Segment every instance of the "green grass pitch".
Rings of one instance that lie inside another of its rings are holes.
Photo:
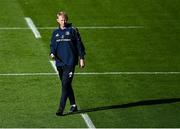
[[[42,38],[36,39],[30,29],[25,29],[28,27],[24,18],[30,16],[37,28],[42,27],[56,27],[56,13],[60,10],[65,10],[69,15],[70,22],[75,26],[80,27],[104,27],[120,26],[125,28],[93,29],[79,29],[86,49],[86,69],[76,68],[76,72],[176,72],[180,72],[180,0],[75,0],[0,0],[0,100],[0,128],[87,128],[87,125],[79,113],[62,117],[57,117],[55,113],[58,106],[60,94],[60,83],[57,75],[19,76],[4,76],[1,74],[39,73],[53,73],[54,71],[48,59],[50,38],[53,29],[38,29]],[[147,128],[156,128],[160,127],[165,128],[176,128],[180,127],[180,74],[163,74],[151,75],[147,74],[129,75],[124,74],[122,75],[75,75],[73,86],[78,105],[81,109],[81,113],[87,113],[91,119],[96,128]],[[127,26],[141,26],[141,28],[126,28]],[[69,101],[67,104],[65,112],[69,110]]]

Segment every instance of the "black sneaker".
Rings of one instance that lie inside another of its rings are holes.
[[[71,106],[69,113],[70,113],[78,111],[78,110],[77,106]]]
[[[61,108],[57,110],[56,115],[59,116],[63,116],[63,110]]]

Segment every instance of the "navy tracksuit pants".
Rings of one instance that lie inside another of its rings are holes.
[[[68,97],[71,105],[75,104],[75,98],[71,83],[72,83],[74,73],[75,67],[76,66],[70,66],[64,65],[66,66],[61,66],[57,67],[57,69],[59,73],[59,77],[61,81],[62,85],[61,95],[60,100],[59,108],[63,110],[64,110],[66,103]]]

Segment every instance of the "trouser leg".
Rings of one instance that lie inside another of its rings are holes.
[[[68,95],[68,84],[66,83],[68,83],[66,79],[63,79],[62,82],[62,86],[61,95],[60,104],[60,108],[61,106],[63,110],[65,107]]]
[[[74,92],[72,88],[72,85],[70,85],[69,88],[69,100],[71,105],[74,105],[75,103],[75,99]]]
[[[59,108],[64,109],[66,104],[67,98],[69,98],[70,102],[70,104],[75,104],[75,99],[74,94],[71,83],[72,83],[73,76],[74,72],[74,66],[62,66],[64,67],[60,67],[58,68],[59,74],[60,80],[61,78],[62,86],[61,95]]]

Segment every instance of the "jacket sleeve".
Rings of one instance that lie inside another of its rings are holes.
[[[56,54],[55,50],[56,48],[55,35],[53,31],[51,38],[50,45],[50,54],[56,55],[54,54]]]
[[[74,34],[75,38],[78,51],[78,56],[79,54],[80,59],[84,59],[85,54],[86,54],[84,45],[81,39],[80,33],[79,32],[77,28],[72,29],[74,30]]]

